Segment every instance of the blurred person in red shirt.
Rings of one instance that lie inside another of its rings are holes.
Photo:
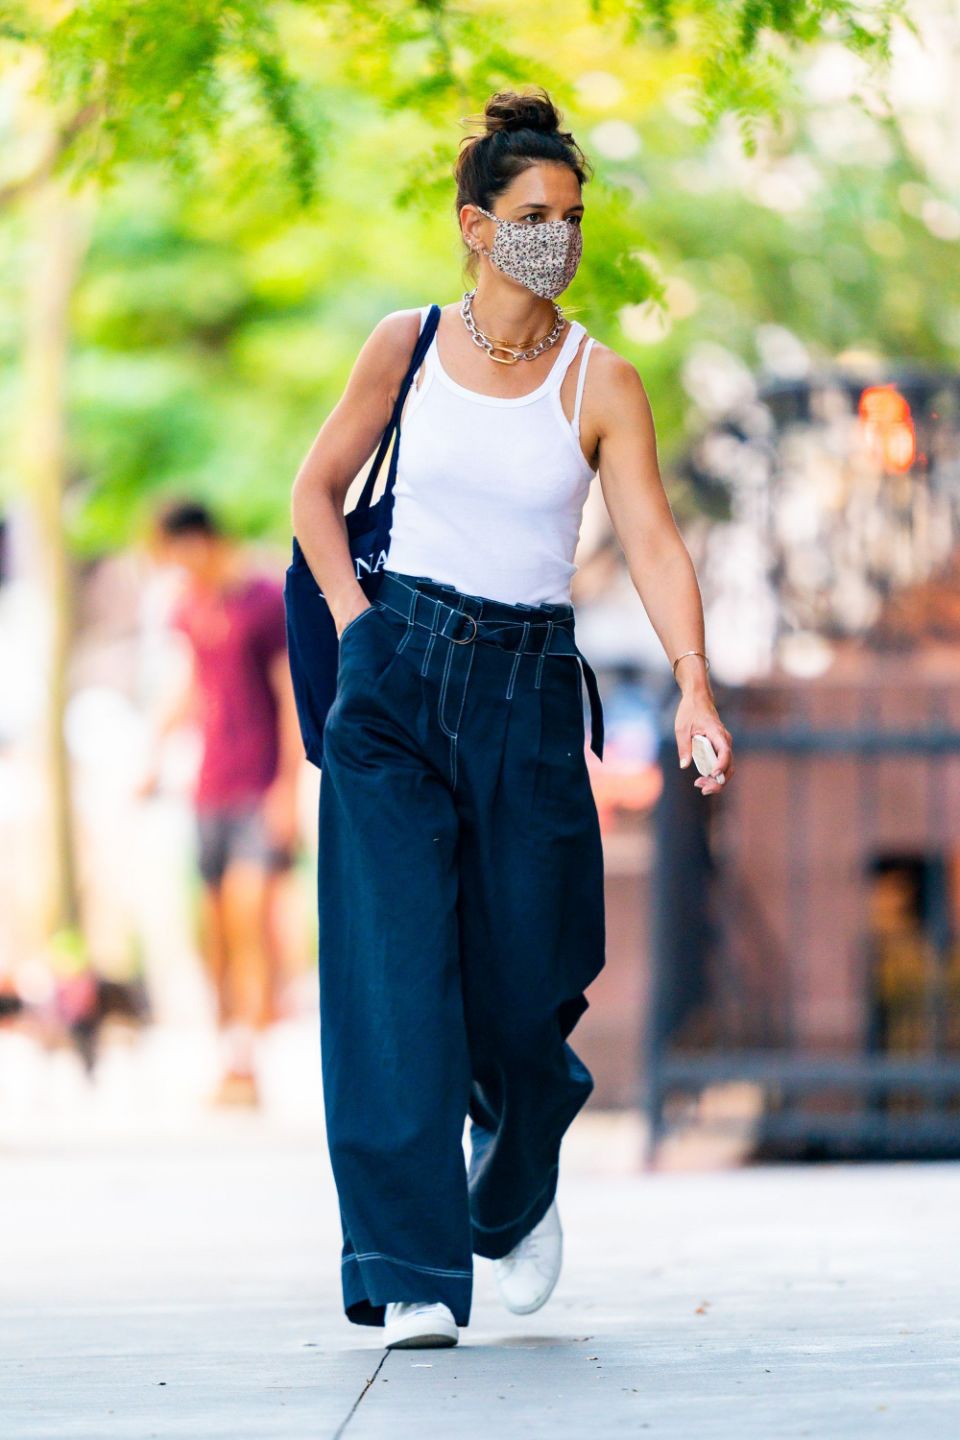
[[[214,1100],[226,1103],[258,1103],[255,1051],[256,1034],[275,1018],[275,962],[270,909],[271,879],[293,862],[298,841],[296,789],[303,754],[287,657],[283,583],[250,569],[241,546],[223,530],[212,512],[199,501],[180,500],[167,504],[156,517],[150,544],[157,562],[180,570],[184,580],[170,618],[172,627],[187,638],[191,663],[188,680],[157,721],[152,762],[138,790],[144,796],[156,789],[161,741],[178,725],[192,719],[200,730],[201,756],[193,788],[199,868],[203,885],[203,947],[216,990],[224,1072]]]

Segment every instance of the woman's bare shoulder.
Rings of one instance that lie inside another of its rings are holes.
[[[372,332],[371,339],[376,338],[383,350],[387,353],[392,351],[398,354],[403,350],[409,355],[419,333],[421,322],[421,308],[404,308],[389,312],[380,319]]]
[[[397,309],[388,313],[379,321],[370,336],[384,356],[409,359],[418,338],[424,318],[424,307]],[[452,307],[440,307],[444,310]]]
[[[399,380],[407,370],[421,327],[422,313],[419,307],[394,310],[384,315],[369,333],[361,349],[358,368],[364,373],[391,382]]]
[[[584,395],[582,423],[587,432],[593,431],[599,436],[609,435],[618,430],[639,430],[646,434],[653,432],[653,418],[651,404],[640,373],[633,361],[613,348],[599,341],[595,341],[589,359],[589,367]]]
[[[619,392],[634,390],[642,390],[643,384],[639,372],[633,362],[627,357],[593,336],[594,342],[591,351],[589,363],[595,382],[594,389],[614,389]]]

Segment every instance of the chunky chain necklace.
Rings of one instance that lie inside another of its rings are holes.
[[[498,363],[513,365],[520,359],[533,360],[556,343],[566,323],[561,307],[553,301],[556,317],[554,325],[550,331],[527,347],[518,347],[507,342],[494,340],[479,329],[473,317],[472,302],[476,293],[475,289],[464,293],[461,312],[466,327],[476,345],[487,352],[490,359]]]

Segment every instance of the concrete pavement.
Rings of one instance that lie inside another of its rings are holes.
[[[839,1440],[882,1436],[905,1440],[954,1440],[960,1432],[959,1164],[848,1165],[637,1174],[603,1160],[605,1121],[585,1111],[566,1140],[560,1203],[566,1231],[566,1268],[552,1300],[534,1317],[511,1317],[498,1306],[488,1263],[478,1260],[474,1319],[455,1350],[383,1353],[379,1331],[347,1325],[340,1310],[335,1197],[320,1133],[251,1116],[208,1116],[186,1132],[121,1135],[60,1128],[40,1138],[2,1138],[3,1225],[0,1240],[2,1434],[10,1440],[147,1440],[151,1437],[245,1440],[471,1440],[475,1438],[647,1436],[654,1440]]]

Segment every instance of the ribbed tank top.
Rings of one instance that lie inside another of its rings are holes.
[[[438,358],[436,336],[427,351],[419,387],[412,386],[402,418],[401,440],[387,568],[450,583],[463,591],[512,603],[570,602],[570,586],[585,501],[595,472],[583,454],[579,437],[581,403],[592,336],[586,341],[578,375],[573,423],[567,419],[560,401],[561,384],[586,329],[573,320],[547,377],[536,389],[520,397],[498,398],[465,388],[447,374]],[[421,329],[430,306],[421,309]]]

